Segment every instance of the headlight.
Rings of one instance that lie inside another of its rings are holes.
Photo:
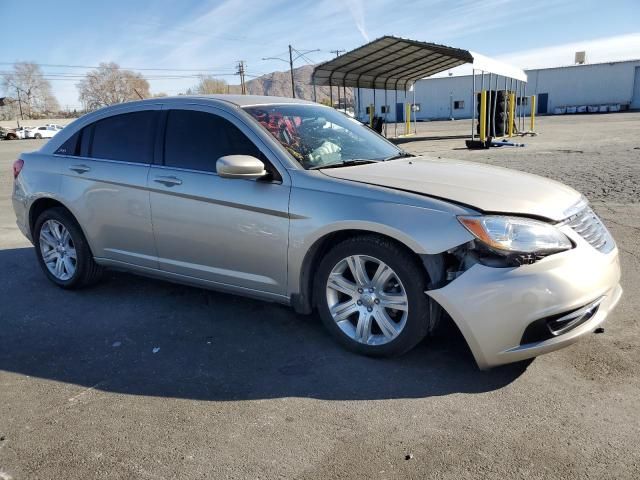
[[[543,222],[525,218],[501,216],[459,216],[458,220],[481,242],[495,250],[504,252],[506,254],[513,253],[536,254],[547,255],[572,248],[572,243],[562,232],[552,225]]]

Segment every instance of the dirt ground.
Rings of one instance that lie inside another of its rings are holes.
[[[445,330],[400,359],[370,360],[345,352],[331,340],[315,317],[302,317],[284,307],[112,272],[102,284],[82,292],[65,292],[48,283],[36,264],[33,249],[16,229],[10,202],[11,164],[21,150],[36,148],[43,142],[32,140],[0,142],[0,479],[263,478],[407,478],[464,479],[469,478],[640,479],[640,297],[640,112],[587,116],[545,117],[538,119],[538,137],[521,139],[527,147],[467,151],[460,136],[470,132],[469,121],[419,123],[421,139],[402,144],[408,151],[495,164],[548,176],[577,188],[589,198],[616,238],[620,249],[625,295],[607,323],[605,334],[588,336],[573,346],[528,362],[480,372],[457,332]]]

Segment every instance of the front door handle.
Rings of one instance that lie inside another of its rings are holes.
[[[168,187],[176,186],[182,184],[182,180],[173,176],[161,176],[154,178],[154,181],[158,183],[162,184]]]
[[[79,174],[82,174],[87,172],[91,170],[89,166],[81,164],[82,165],[74,165],[69,167],[69,170],[73,171]]]

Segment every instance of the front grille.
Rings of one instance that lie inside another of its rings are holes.
[[[576,214],[566,219],[562,224],[570,226],[573,230],[584,238],[588,243],[601,252],[606,253],[610,252],[615,246],[615,242],[607,229],[591,208],[587,207]]]

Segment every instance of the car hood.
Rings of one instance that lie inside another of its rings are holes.
[[[346,167],[322,169],[323,173],[331,177],[370,184],[417,193],[448,200],[487,212],[536,216],[558,221],[567,217],[571,209],[582,200],[582,195],[575,190],[561,183],[535,175],[495,166],[459,160],[434,159],[423,157],[410,157],[410,158]]]

